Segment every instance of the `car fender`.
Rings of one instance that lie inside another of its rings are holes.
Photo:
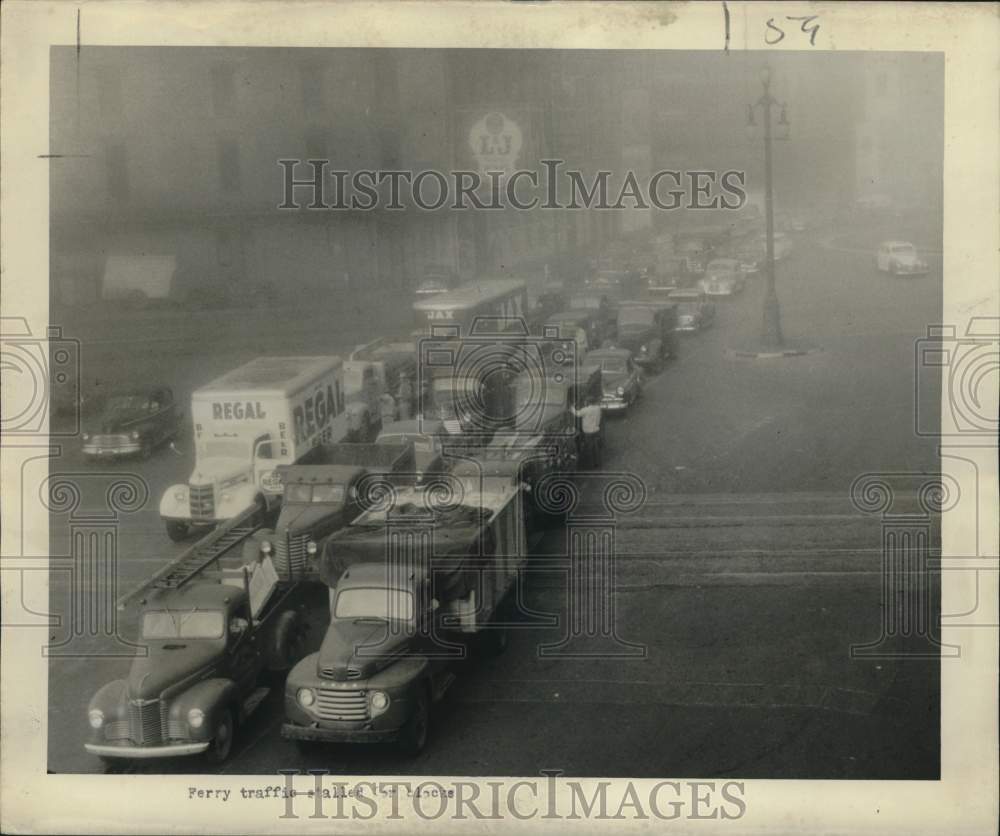
[[[211,678],[197,683],[172,700],[168,713],[168,720],[177,721],[187,725],[187,713],[196,707],[205,713],[205,721],[199,729],[190,729],[192,738],[202,740],[211,739],[222,710],[232,708],[237,720],[242,720],[240,692],[235,682],[225,678]]]
[[[94,694],[88,705],[88,712],[93,709],[99,709],[105,714],[105,723],[110,719],[114,719],[111,714],[116,716],[125,703],[125,694],[127,685],[125,679],[118,679],[107,683]]]
[[[162,496],[159,505],[159,512],[161,517],[170,518],[188,519],[190,515],[190,490],[188,484],[175,484],[168,487]],[[182,498],[176,499],[175,494]]]

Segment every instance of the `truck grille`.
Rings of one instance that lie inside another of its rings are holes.
[[[125,720],[108,723],[104,726],[104,735],[105,739],[110,741],[115,740],[123,740],[129,738],[129,722]]]
[[[162,741],[161,725],[161,714],[159,700],[129,700],[129,725],[130,739],[136,744],[158,744]]]
[[[195,519],[200,518],[210,519],[214,518],[214,492],[212,483],[205,485],[191,485],[189,493],[190,499],[190,507],[191,517]]]
[[[294,535],[278,536],[275,543],[274,563],[275,569],[280,578],[285,579],[302,575],[306,569],[306,565],[308,534]]]
[[[343,720],[360,721],[369,719],[367,695],[364,691],[321,688],[317,691],[316,714],[323,720]]]
[[[178,720],[171,720],[167,722],[167,738],[172,740],[183,739],[187,739],[189,735],[187,726],[185,722]]]

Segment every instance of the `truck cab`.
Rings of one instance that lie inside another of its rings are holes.
[[[242,586],[205,578],[176,589],[157,590],[143,604],[140,614],[140,637],[149,653],[135,658],[127,677],[105,684],[89,702],[87,716],[91,734],[84,747],[110,764],[125,760],[186,756],[204,753],[213,762],[223,762],[230,754],[235,730],[261,702],[269,690],[258,685],[265,670],[286,671],[299,658],[302,644],[301,621],[288,589]]]

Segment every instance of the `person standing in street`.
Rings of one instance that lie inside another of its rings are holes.
[[[600,405],[595,403],[588,403],[579,408],[573,408],[573,413],[580,423],[579,429],[582,434],[581,456],[583,467],[589,469],[600,468],[602,459],[601,424],[602,411]]]

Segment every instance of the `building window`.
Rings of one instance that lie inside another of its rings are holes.
[[[241,186],[241,174],[239,152],[239,144],[234,140],[226,139],[219,142],[219,166],[220,184],[223,190],[229,192],[239,191]]]
[[[129,184],[126,149],[123,145],[112,145],[107,148],[106,157],[108,184],[108,191],[112,198],[118,201],[127,201],[129,194]]]
[[[235,77],[233,67],[226,65],[218,65],[212,68],[211,77],[212,104],[214,113],[219,116],[223,116],[231,114],[234,108],[236,95]]]

